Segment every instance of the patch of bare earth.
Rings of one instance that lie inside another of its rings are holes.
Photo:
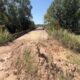
[[[12,43],[8,46],[4,46],[0,48],[0,80],[80,80],[80,70],[79,57],[80,55],[73,52],[63,47],[60,43],[55,40],[50,40],[46,31],[44,30],[35,30],[19,38]]]

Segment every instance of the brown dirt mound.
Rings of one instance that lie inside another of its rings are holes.
[[[63,48],[62,45],[57,42],[57,41],[48,40],[46,41],[37,43],[35,42],[28,43],[26,44],[21,47],[20,47],[19,51],[21,52],[16,61],[17,61],[17,65],[15,65],[15,68],[17,68],[18,72],[17,71],[18,75],[18,79],[23,80],[80,80],[80,65],[74,64],[70,62],[67,58],[66,54],[68,53],[66,52],[70,53],[72,52],[68,50]]]

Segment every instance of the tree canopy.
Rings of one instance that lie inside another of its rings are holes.
[[[6,25],[5,26],[9,31],[9,32],[13,33],[23,31],[21,30],[25,30],[30,28],[30,24],[32,23],[33,25],[33,22],[31,22],[32,14],[31,16],[31,11],[32,7],[30,3],[30,0],[0,0],[0,24]]]
[[[72,32],[76,33],[80,33],[80,0],[54,0],[51,4],[47,11],[47,13],[45,15],[44,20],[45,18],[45,23],[47,24],[56,25],[54,24],[59,25],[63,28],[70,30]]]

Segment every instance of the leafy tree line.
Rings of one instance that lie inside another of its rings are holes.
[[[0,25],[5,25],[5,26],[8,30],[10,33],[14,33],[29,29],[33,29],[34,27],[34,22],[30,19],[32,19],[31,11],[32,7],[30,3],[30,0],[0,0]]]
[[[54,0],[51,4],[47,11],[47,12],[44,17],[45,23],[50,25],[54,25],[55,28],[60,28],[60,27],[64,29],[68,29],[68,30],[77,34],[80,34],[80,0]]]

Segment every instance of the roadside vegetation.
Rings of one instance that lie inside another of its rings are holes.
[[[47,25],[47,29],[50,35],[51,35],[56,39],[60,41],[62,43],[68,48],[74,50],[78,52],[80,52],[80,1],[78,0],[59,0],[61,1],[57,0],[54,0],[51,4],[47,11],[47,12],[44,17],[45,23]]]
[[[34,29],[35,29],[35,25],[33,21],[32,20],[32,16],[31,11],[32,7],[30,1],[31,0],[0,0],[0,30],[2,28],[2,31],[0,31],[0,44],[2,44],[11,40],[13,38],[10,36],[16,34],[14,33],[22,32],[27,30],[30,31]],[[3,29],[2,25],[3,26],[5,27]]]
[[[49,29],[48,27],[47,31],[48,29],[48,32],[50,35],[51,36],[59,41],[66,47],[74,51],[79,52],[80,52],[80,35],[76,35],[67,31],[68,30],[59,29],[61,30],[56,30],[53,28],[54,29]]]
[[[6,29],[3,33],[3,31],[0,31],[0,46],[7,44],[9,42],[13,41],[13,37]]]

